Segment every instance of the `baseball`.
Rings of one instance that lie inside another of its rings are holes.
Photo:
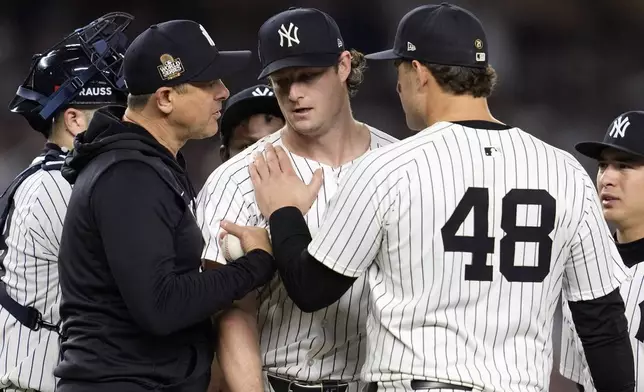
[[[240,240],[235,236],[231,234],[226,234],[221,241],[221,249],[223,253],[225,259],[230,262],[235,260],[245,255],[245,253],[242,247]]]

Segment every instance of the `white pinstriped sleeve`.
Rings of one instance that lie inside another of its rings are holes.
[[[560,363],[559,370],[560,374],[566,378],[584,386],[585,392],[594,392],[595,390],[587,363],[585,357],[582,344],[577,334],[569,307],[567,302],[564,298],[562,301],[562,326],[560,354]]]
[[[379,252],[387,219],[387,214],[396,201],[400,182],[403,178],[398,171],[388,173],[378,161],[382,159],[381,154],[366,156],[348,172],[340,185],[339,190],[331,201],[323,223],[317,234],[308,247],[309,254],[331,269],[346,276],[356,277],[362,274],[372,263]]]
[[[564,291],[569,301],[583,301],[590,300],[604,296],[618,288],[620,284],[631,276],[620,256],[607,224],[603,217],[599,199],[591,180],[585,172],[581,176],[583,189],[582,198],[579,203],[583,205],[580,222],[575,233],[571,247],[571,252],[566,263],[563,283]]]

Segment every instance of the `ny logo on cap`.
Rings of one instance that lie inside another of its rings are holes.
[[[614,122],[611,130],[609,134],[609,136],[615,138],[620,137],[624,137],[626,129],[630,126],[630,123],[628,117],[623,117],[619,116]]]
[[[288,47],[292,47],[293,43],[297,44],[301,43],[298,37],[298,27],[291,22],[287,30],[283,23],[278,31],[280,38],[280,46],[283,47],[284,45],[284,39],[287,39]]]
[[[253,96],[272,96],[274,95],[272,91],[268,88],[266,87],[262,89],[259,87],[257,87],[252,93]]]

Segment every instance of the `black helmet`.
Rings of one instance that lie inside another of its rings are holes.
[[[281,111],[273,90],[269,85],[260,84],[245,89],[239,92],[228,99],[225,104],[225,109],[222,115],[221,120],[220,134],[223,146],[228,146],[232,137],[233,129],[239,125],[244,120],[255,114],[270,114],[283,119],[284,117]]]
[[[126,101],[127,91],[121,71],[122,62],[128,43],[124,31],[134,18],[126,13],[115,12],[102,16],[86,26],[76,30],[44,53],[34,55],[30,72],[8,107],[12,112],[21,114],[29,123],[32,128],[48,136],[52,119],[60,110],[69,106],[103,106],[109,104],[121,104]]]

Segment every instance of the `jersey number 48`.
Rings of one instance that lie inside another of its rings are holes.
[[[549,235],[554,228],[555,221],[556,201],[547,191],[538,189],[512,189],[502,198],[501,229],[506,233],[500,241],[500,272],[510,282],[542,282],[549,273],[551,259],[552,241]],[[474,281],[492,281],[494,267],[486,264],[487,255],[495,252],[495,238],[488,235],[489,192],[487,188],[469,187],[453,213],[442,228],[443,248],[448,252],[464,252],[473,254],[471,264],[465,266],[465,280]],[[537,266],[516,266],[514,262],[517,242],[532,243],[538,244]],[[517,209],[518,205],[540,205],[539,226],[517,226]],[[473,208],[474,236],[455,235]]]

